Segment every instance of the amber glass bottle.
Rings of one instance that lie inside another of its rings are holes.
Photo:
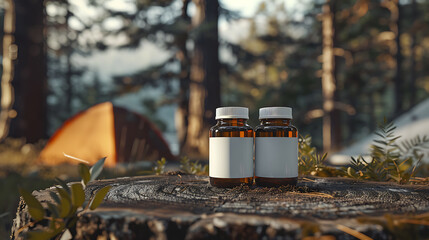
[[[271,187],[285,185],[296,185],[298,174],[298,132],[297,128],[291,125],[292,113],[292,109],[287,107],[270,107],[268,108],[261,108],[259,114],[260,124],[255,129],[255,181],[257,185]]]
[[[224,107],[216,109],[216,116],[217,124],[210,129],[210,140],[209,167],[210,185],[218,187],[232,187],[244,184],[249,185],[253,184],[253,137],[254,133],[252,127],[247,124],[248,114],[248,109],[241,107]]]

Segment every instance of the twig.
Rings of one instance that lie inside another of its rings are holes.
[[[25,229],[30,227],[34,225],[38,222],[40,221],[36,221],[34,222],[30,222],[18,229],[15,234],[15,237],[19,236],[19,233],[23,231]]]
[[[333,198],[335,197],[331,195],[326,193],[318,192],[308,193],[292,192],[288,192],[292,194],[296,194],[310,196],[314,197],[314,196],[318,197],[322,197]]]
[[[63,152],[63,155],[66,157],[70,158],[74,160],[76,160],[83,163],[90,164],[90,162],[76,157],[69,155]]]
[[[364,234],[357,231],[346,226],[339,224],[337,225],[337,229],[338,229],[344,232],[357,238],[361,240],[373,240],[373,239]]]
[[[404,220],[399,220],[400,223],[406,223],[418,225],[424,225],[429,226],[429,221],[414,219],[402,219]]]
[[[304,180],[312,182],[317,182],[315,180],[304,177],[301,179]]]

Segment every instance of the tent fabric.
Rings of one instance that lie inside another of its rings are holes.
[[[112,167],[117,163],[133,162],[145,160],[152,161],[165,157],[168,159],[175,159],[161,133],[148,119],[141,115],[120,107],[115,107],[111,102],[106,102],[94,106],[84,111],[77,114],[65,122],[55,133],[50,139],[40,155],[39,159],[43,164],[52,165],[64,163],[79,163],[79,161],[73,159],[65,156],[65,154],[87,161],[92,165],[99,159],[103,157],[107,157],[104,165]]]

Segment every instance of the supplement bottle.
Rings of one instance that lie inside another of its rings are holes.
[[[232,187],[244,184],[249,185],[253,184],[253,129],[247,124],[248,114],[248,109],[243,107],[223,107],[216,109],[216,116],[217,124],[210,129],[209,148],[209,167],[210,185],[217,187]]]
[[[285,185],[296,185],[298,174],[298,129],[291,124],[292,114],[292,109],[288,107],[268,107],[266,108],[261,108],[259,112],[260,125],[255,128],[255,181],[257,185],[269,187]]]

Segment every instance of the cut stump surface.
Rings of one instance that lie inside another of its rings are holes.
[[[208,177],[182,174],[177,172],[164,175],[122,178],[117,179],[96,181],[88,185],[86,192],[87,199],[97,190],[107,185],[113,186],[98,210],[85,212],[79,219],[76,226],[78,239],[97,239],[97,236],[102,236],[106,239],[196,239],[209,238],[254,239],[279,237],[293,239],[313,235],[317,236],[326,235],[348,239],[354,234],[364,234],[375,239],[388,239],[398,235],[388,222],[391,218],[385,214],[402,215],[423,215],[429,212],[429,188],[425,186],[399,185],[391,183],[375,183],[342,178],[300,178],[297,187],[291,188],[286,187],[274,188],[247,187],[243,186],[229,189],[211,187],[208,183]],[[24,202],[21,201],[11,234],[30,220]],[[53,201],[49,195],[52,188],[34,193],[40,201]],[[429,236],[427,224],[418,225],[415,230],[416,236]],[[415,236],[408,232],[409,237]]]

